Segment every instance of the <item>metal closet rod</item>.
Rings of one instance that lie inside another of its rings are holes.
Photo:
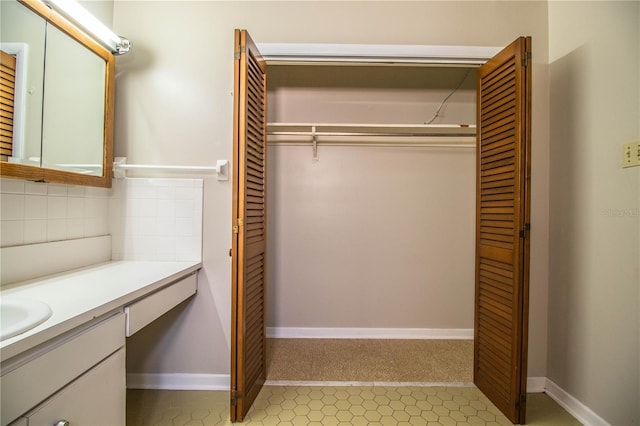
[[[475,139],[475,125],[446,125],[438,124],[434,125],[382,124],[358,124],[348,123],[342,124],[330,123],[267,123],[267,135],[272,137],[268,142],[275,145],[304,145],[308,143],[338,146],[369,146],[412,147],[416,146],[437,147],[475,148]],[[446,143],[443,139],[459,138],[464,140],[454,143]],[[309,141],[302,141],[299,137],[309,137]],[[396,138],[406,139],[401,142],[396,142]],[[362,141],[363,137],[376,138]],[[410,138],[414,140],[410,142],[406,140]],[[319,140],[322,138],[329,138],[326,140]]]

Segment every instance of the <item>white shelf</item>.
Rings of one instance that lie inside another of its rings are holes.
[[[317,64],[336,63],[349,64],[416,65],[465,66],[472,67],[481,65],[501,51],[504,47],[486,46],[454,46],[432,45],[385,45],[363,44],[308,44],[286,43],[259,43],[257,46],[265,60],[270,64],[283,64],[298,63]]]

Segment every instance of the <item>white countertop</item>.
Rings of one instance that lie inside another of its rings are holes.
[[[49,305],[53,313],[50,318],[36,327],[23,333],[0,342],[0,360],[4,361],[85,323],[124,306],[164,286],[201,268],[202,262],[111,261],[84,268],[14,284],[1,288],[0,297],[19,297],[39,300]]]

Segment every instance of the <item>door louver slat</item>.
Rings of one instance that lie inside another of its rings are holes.
[[[15,98],[15,83],[16,61],[15,57],[3,51],[0,51],[0,146],[0,161],[7,161],[13,154],[13,141],[14,123],[13,118]]]

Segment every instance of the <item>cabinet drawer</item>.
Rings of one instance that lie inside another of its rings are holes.
[[[68,421],[71,426],[89,425],[94,426],[107,426],[124,425],[126,421],[125,349],[121,349],[93,368],[42,404],[28,415],[29,426],[51,426],[62,420]]]
[[[124,314],[120,313],[82,331],[38,357],[5,374],[0,378],[2,394],[1,405],[1,424],[5,425],[14,420],[120,348],[124,346]]]
[[[126,336],[129,337],[168,311],[196,293],[197,287],[196,273],[185,278],[158,291],[126,307],[125,306],[126,322]]]

